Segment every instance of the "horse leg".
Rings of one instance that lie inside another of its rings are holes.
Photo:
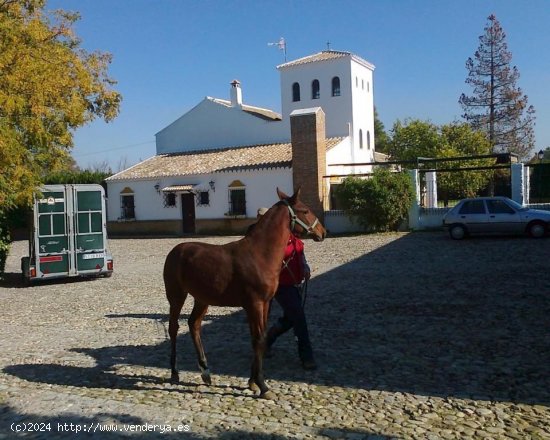
[[[179,327],[178,321],[180,313],[187,295],[186,293],[181,300],[179,297],[177,301],[170,301],[169,326],[168,330],[170,339],[171,347],[171,355],[170,359],[171,371],[171,383],[179,383],[179,376],[178,372],[176,368],[176,351],[177,335]]]
[[[264,322],[268,311],[269,303],[257,303],[246,309],[248,316],[254,354],[251,370],[251,376],[249,380],[249,388],[254,391],[260,390],[260,398],[270,399],[274,399],[275,395],[270,391],[265,382],[263,372],[263,356],[265,348],[265,337],[266,323]]]
[[[208,309],[208,305],[201,303],[196,299],[195,300],[194,307],[188,320],[188,324],[190,332],[196,351],[198,359],[198,364],[201,371],[201,377],[204,383],[211,386],[211,378],[209,369],[207,364],[207,360],[205,355],[201,338],[201,326],[202,320]]]

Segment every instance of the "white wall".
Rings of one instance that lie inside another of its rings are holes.
[[[245,112],[239,107],[229,107],[213,102],[211,98],[205,98],[202,102],[168,126],[156,134],[156,142],[157,154],[170,153],[203,149],[212,149],[224,147],[262,144],[288,141],[290,137],[290,131],[285,129],[281,122],[265,120]]]
[[[374,112],[373,89],[373,71],[362,65],[356,62],[352,61],[351,66],[352,108],[352,121],[354,145],[355,162],[363,163],[374,161],[375,140],[374,135]],[[363,144],[363,149],[360,148],[360,130],[362,130]],[[370,149],[368,141],[368,133],[370,133]]]
[[[121,191],[126,187],[131,188],[134,192],[135,215],[137,221],[154,220],[176,220],[182,218],[181,205],[181,197],[176,197],[176,207],[164,207],[163,194],[158,194],[154,187],[158,182],[160,189],[171,185],[196,184],[195,190],[210,191],[210,206],[195,206],[195,218],[200,219],[212,219],[223,218],[229,207],[229,184],[238,178],[246,187],[246,195],[247,217],[255,217],[258,207],[269,207],[278,201],[276,190],[277,186],[291,196],[292,192],[292,173],[290,168],[272,169],[246,171],[239,173],[217,173],[209,175],[195,176],[186,176],[158,179],[126,181],[108,181],[108,221],[116,221],[120,217]],[[215,183],[215,191],[210,190],[209,183],[212,179]]]

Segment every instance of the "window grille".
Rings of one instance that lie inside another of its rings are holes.
[[[318,80],[316,78],[312,83],[312,99],[319,99],[320,97],[320,85]]]
[[[340,96],[340,81],[339,77],[334,77],[332,80],[332,95],[333,97],[338,96]]]
[[[229,189],[229,215],[246,215],[246,204],[245,189]]]
[[[293,102],[299,102],[300,100],[300,86],[297,82],[293,84],[292,89]]]
[[[177,207],[176,206],[176,194],[172,192],[167,192],[169,193],[164,193],[163,202],[165,208]]]

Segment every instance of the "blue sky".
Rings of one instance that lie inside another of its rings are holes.
[[[244,103],[281,111],[278,65],[284,61],[282,52],[266,44],[286,38],[289,60],[326,50],[328,40],[331,49],[350,51],[375,64],[374,89],[375,106],[388,131],[397,119],[417,118],[441,124],[460,119],[462,111],[458,103],[459,94],[472,92],[466,83],[466,58],[473,56],[489,15],[494,12],[505,31],[509,49],[513,55],[512,64],[517,66],[521,75],[518,83],[537,111],[536,150],[550,146],[550,0],[513,1],[507,0],[373,0],[354,1],[230,0],[225,1],[151,0],[49,0],[48,9],[60,8],[80,12],[82,17],[75,27],[87,51],[100,50],[114,55],[109,74],[118,81],[116,88],[123,95],[120,116],[108,125],[100,120],[76,131],[73,155],[81,167],[94,166],[106,160],[115,171],[121,161],[130,165],[155,154],[154,135],[197,104],[206,96],[228,99],[230,80],[241,80]]]

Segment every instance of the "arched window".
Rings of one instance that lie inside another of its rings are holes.
[[[312,99],[319,99],[320,97],[320,85],[318,80],[316,78],[312,83]]]
[[[120,219],[127,220],[131,219],[135,219],[134,191],[129,187],[125,187],[120,193],[120,197],[121,215]]]
[[[363,149],[363,132],[361,128],[359,131],[359,148],[362,149]]]
[[[367,131],[367,147],[370,151],[371,147],[371,138],[370,131]]]
[[[332,82],[332,96],[340,96],[340,81],[339,77],[333,77]]]
[[[292,97],[293,102],[297,102],[300,101],[300,87],[299,83],[295,82],[292,86]]]

